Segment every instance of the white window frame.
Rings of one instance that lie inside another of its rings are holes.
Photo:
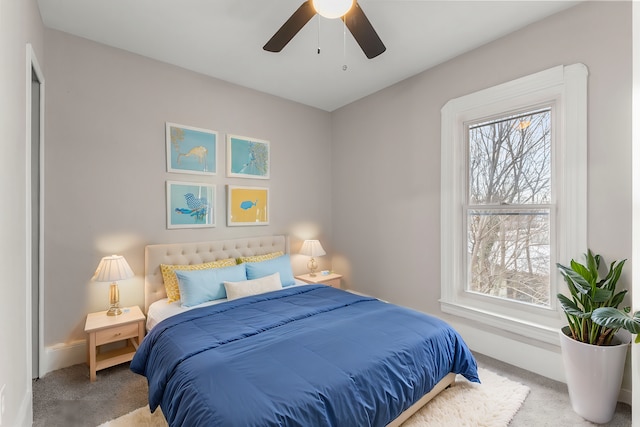
[[[587,247],[587,67],[580,63],[567,66],[559,66],[461,97],[449,101],[441,110],[441,307],[442,311],[543,342],[559,345],[558,330],[566,321],[556,302],[556,294],[565,288],[553,261],[551,273],[551,307],[544,308],[466,292],[467,269],[465,252],[467,239],[466,223],[463,207],[466,202],[467,171],[466,166],[466,123],[544,104],[552,105],[553,122],[552,127],[552,190],[555,206],[555,229],[551,230],[551,259],[566,264],[572,259],[580,259]]]

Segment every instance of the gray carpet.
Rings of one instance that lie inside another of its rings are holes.
[[[480,354],[475,354],[479,366],[493,371],[512,380],[528,385],[531,390],[523,405],[510,423],[510,427],[569,427],[598,426],[583,419],[572,410],[566,384],[543,377],[517,367],[501,362]],[[628,404],[618,403],[614,417],[611,422],[605,425],[612,427],[631,427],[631,408]]]
[[[143,406],[147,403],[147,390],[146,379],[131,372],[128,368],[128,363],[99,371],[96,382],[90,384],[88,366],[78,365],[50,373],[33,383],[34,403],[34,427],[93,427]],[[577,415],[572,411],[565,385],[476,353],[479,366],[529,386],[531,390],[522,407],[511,422],[511,427],[520,427],[595,426]],[[607,425],[614,427],[631,427],[631,409],[629,405],[619,403],[613,421]]]
[[[147,379],[134,373],[129,370],[129,362],[121,365],[105,369],[97,372],[97,380],[91,384],[89,377],[89,367],[84,364],[77,365],[52,372],[37,380],[33,380],[33,396],[34,427],[95,427],[109,420],[123,415],[147,404]]]

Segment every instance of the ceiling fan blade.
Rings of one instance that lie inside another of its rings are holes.
[[[367,57],[367,58],[371,59],[385,52],[386,48],[370,22],[356,1],[350,11],[342,17],[343,20],[357,42]]]
[[[307,0],[301,5],[281,27],[263,47],[264,50],[272,52],[280,52],[289,42],[304,26],[316,13],[316,12],[310,0]]]

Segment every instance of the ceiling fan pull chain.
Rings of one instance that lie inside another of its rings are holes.
[[[346,59],[346,32],[347,28],[345,19],[344,21],[343,19],[343,63],[342,70],[345,71],[347,70]]]

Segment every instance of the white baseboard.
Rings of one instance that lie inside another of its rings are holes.
[[[560,347],[538,342],[527,343],[476,328],[464,322],[456,322],[449,319],[447,320],[461,335],[471,350],[534,373],[566,384]],[[621,402],[631,405],[632,393],[630,388],[630,377],[625,370],[625,376],[629,376],[624,381],[618,399]]]
[[[622,388],[618,397],[618,401],[624,403],[625,403],[631,406],[632,404],[632,390],[626,389],[627,388]]]
[[[51,346],[45,348],[44,357],[44,361],[41,365],[44,371],[40,372],[40,376],[44,376],[46,373],[67,367],[82,363],[86,363],[87,359],[87,347],[86,340],[78,340],[68,343],[62,343]]]

